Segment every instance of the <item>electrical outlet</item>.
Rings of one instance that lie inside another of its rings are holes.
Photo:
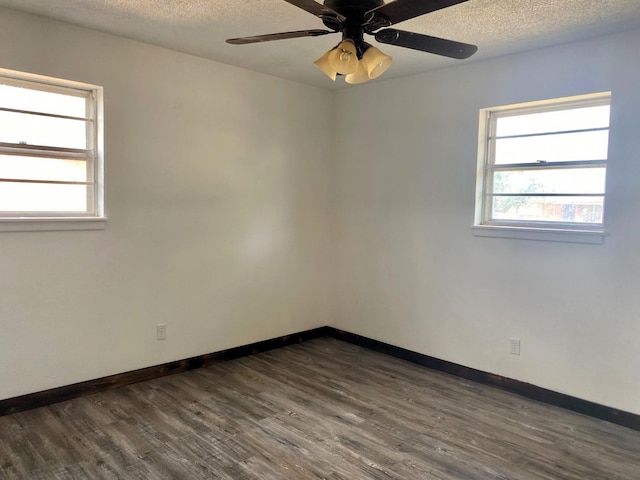
[[[510,341],[510,351],[511,355],[520,355],[521,351],[521,348],[520,339],[515,338],[511,338]]]
[[[167,325],[165,324],[158,324],[156,327],[156,334],[157,340],[166,340],[167,336]]]

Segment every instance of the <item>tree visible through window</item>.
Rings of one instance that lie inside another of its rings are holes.
[[[604,219],[605,185],[608,150],[610,94],[606,93],[527,104],[486,109],[481,112],[481,170],[476,218],[476,225],[524,227],[578,230],[602,230]]]

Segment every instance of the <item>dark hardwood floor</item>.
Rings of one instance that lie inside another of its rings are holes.
[[[360,479],[453,480],[498,479],[557,480],[640,479],[640,432],[532,401],[503,391],[440,373],[333,339],[322,338],[268,352],[0,418],[0,479],[278,479],[356,480]]]

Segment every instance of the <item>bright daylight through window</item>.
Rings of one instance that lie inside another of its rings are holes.
[[[25,222],[48,221],[51,230],[51,222],[85,223],[85,228],[100,228],[86,225],[92,220],[103,220],[102,191],[102,133],[101,110],[102,92],[100,87],[4,70],[0,70],[0,223],[7,224]]]
[[[503,236],[500,232],[529,231],[577,234],[603,234],[606,172],[608,153],[610,92],[511,106],[485,109],[481,111],[478,185],[475,228],[478,235]]]

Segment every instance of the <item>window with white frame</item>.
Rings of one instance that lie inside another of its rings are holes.
[[[27,221],[65,221],[69,223],[103,219],[102,150],[102,87],[0,69],[0,223]]]
[[[495,232],[521,231],[565,233],[603,234],[604,222],[605,184],[608,154],[610,103],[611,93],[607,92],[576,97],[483,109],[480,116],[480,143],[475,226],[484,234],[493,228],[493,236],[505,236]]]

